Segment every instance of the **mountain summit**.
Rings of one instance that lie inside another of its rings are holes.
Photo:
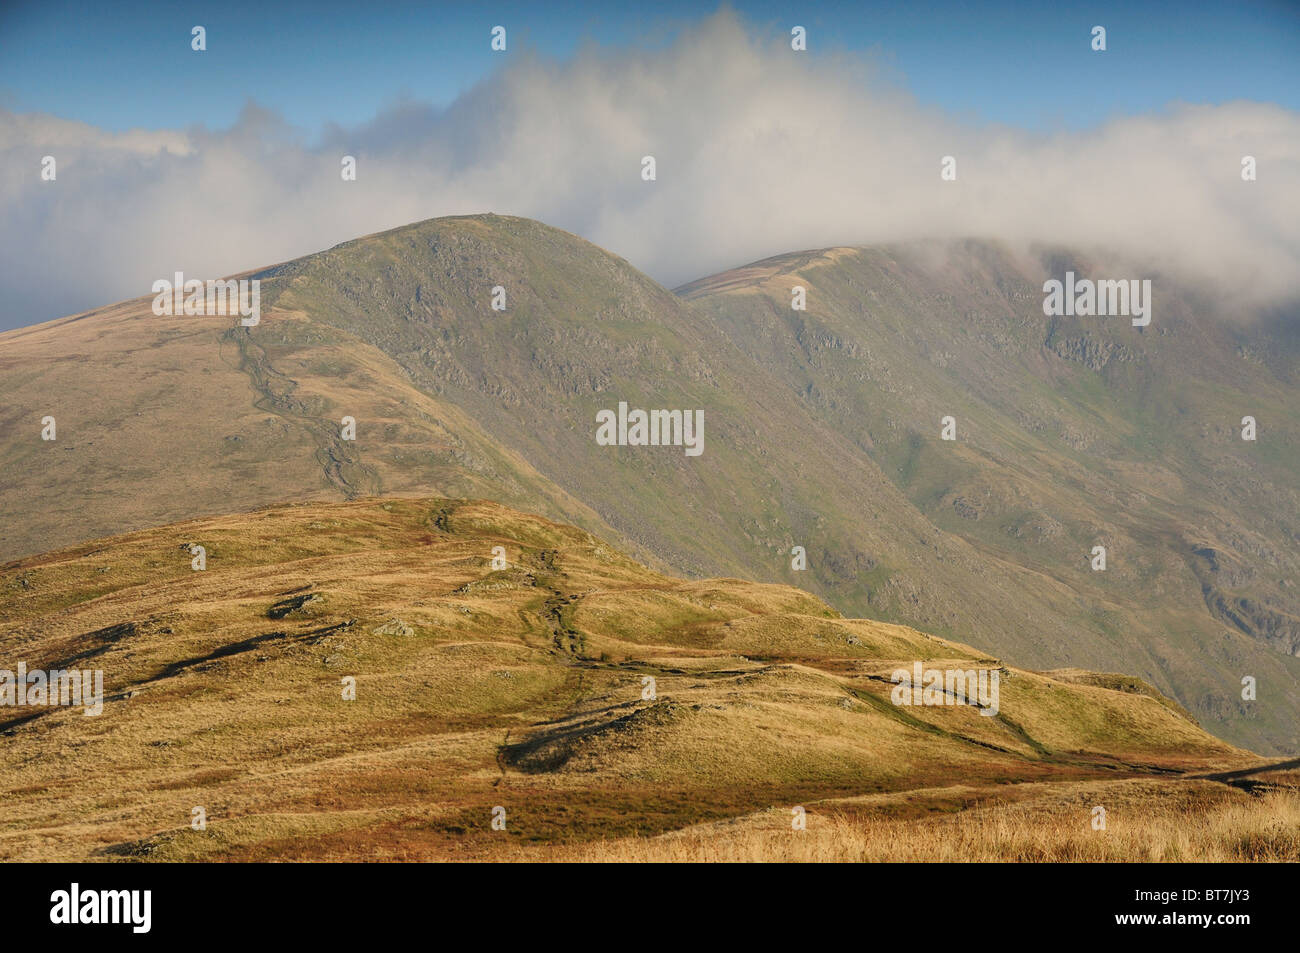
[[[692,576],[740,576],[801,586],[844,612],[910,625],[997,652],[1019,666],[1133,672],[1174,698],[1219,737],[1265,753],[1295,752],[1300,711],[1300,595],[1297,574],[1300,369],[1296,324],[1269,315],[1231,314],[1195,290],[1153,275],[1154,320],[1137,328],[1126,318],[1043,314],[1043,282],[1067,274],[1115,277],[1078,252],[1048,249],[1027,258],[988,241],[814,250],[768,259],[670,291],[583,239],[530,220],[488,215],[432,220],[374,235],[259,272],[262,320],[250,328],[226,318],[152,314],[149,296],[0,336],[2,557],[11,559],[121,532],[278,503],[384,496],[486,497],[583,527],[657,568]],[[704,451],[596,439],[599,414],[626,408],[702,414]],[[1256,441],[1240,439],[1244,416],[1259,422]],[[57,440],[40,440],[43,418],[57,420]]]

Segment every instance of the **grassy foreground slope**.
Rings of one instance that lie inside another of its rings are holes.
[[[717,821],[789,814],[874,797],[891,813],[947,812],[1046,786],[1068,798],[1074,785],[1145,778],[1176,786],[1184,775],[1251,767],[1261,760],[1205,733],[1176,705],[1135,679],[1018,670],[973,648],[890,623],[848,619],[799,589],[724,579],[684,581],[645,568],[585,531],[481,501],[367,499],[337,504],[309,503],[190,521],[25,559],[0,568],[0,667],[102,669],[108,698],[98,719],[67,708],[0,709],[0,859],[178,859],[559,857],[585,843],[606,854],[619,842]],[[890,702],[890,672],[918,661],[931,668],[1000,668],[1000,712],[988,718],[969,706],[899,708]],[[192,544],[206,547],[207,570],[191,570]],[[206,811],[207,830],[190,828],[193,808]],[[506,830],[491,829],[495,807],[506,809]],[[493,569],[494,547],[504,548],[506,568]],[[355,679],[356,700],[342,698],[348,678]]]

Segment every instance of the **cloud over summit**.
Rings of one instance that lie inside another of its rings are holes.
[[[1295,295],[1300,266],[1300,114],[1269,104],[1171,105],[1162,115],[1121,118],[1089,131],[1045,134],[969,122],[920,104],[860,59],[821,52],[814,33],[808,53],[792,52],[785,34],[763,35],[725,11],[656,49],[584,47],[562,64],[512,49],[498,72],[445,107],[398,101],[358,128],[329,127],[315,138],[251,103],[234,127],[108,133],[80,122],[0,111],[0,301],[0,328],[20,325],[147,293],[153,279],[176,272],[213,277],[292,258],[371,232],[441,215],[492,211],[530,217],[573,231],[616,253],[669,286],[776,253],[820,246],[968,236],[1098,248],[1214,280],[1225,290],[1255,297]],[[341,156],[357,156],[358,181],[340,180]],[[39,180],[41,156],[57,159],[57,182]],[[1258,182],[1241,181],[1243,155],[1258,159]],[[940,181],[941,157],[956,157],[957,181]],[[643,155],[656,156],[657,182],[641,181]]]

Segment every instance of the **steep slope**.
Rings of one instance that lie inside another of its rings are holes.
[[[0,657],[38,669],[94,668],[104,672],[103,714],[88,719],[79,708],[0,708],[0,853],[3,859],[144,858],[425,858],[486,855],[524,843],[539,846],[661,831],[786,804],[959,785],[1010,791],[1017,781],[1068,786],[1091,779],[1159,777],[1254,766],[1259,760],[1206,734],[1173,704],[1140,682],[1016,669],[973,648],[892,624],[844,618],[807,592],[728,579],[684,581],[647,569],[583,531],[485,502],[379,499],[285,507],[197,520],[105,540],[0,566]],[[891,702],[891,672],[920,662],[925,668],[998,669],[1003,677],[995,715],[964,705],[902,707]],[[191,569],[192,544],[206,547],[207,569]],[[491,829],[492,809],[506,808],[506,833]],[[203,808],[206,830],[191,827],[194,808]],[[355,680],[355,701],[343,698],[348,678]]]
[[[1026,261],[989,242],[804,252],[763,262],[680,289],[732,333],[771,380],[780,379],[837,432],[854,432],[873,461],[935,526],[970,543],[986,562],[1015,565],[1043,578],[1029,587],[1066,586],[1070,597],[1054,607],[1058,620],[1082,635],[1060,637],[1049,628],[1022,624],[988,633],[987,643],[1036,664],[1107,665],[1141,673],[1208,720],[1274,720],[1271,735],[1281,750],[1295,750],[1300,641],[1300,493],[1294,476],[1300,463],[1300,322],[1295,315],[1250,313],[1163,275],[1154,277],[1154,322],[1138,329],[1124,317],[1043,317],[1041,285],[1045,277],[1128,274],[1065,252],[1045,249]],[[1244,701],[1235,689],[1245,675],[1268,684],[1272,700]],[[1241,420],[1249,414],[1260,424],[1256,442],[1241,440]],[[958,440],[940,440],[940,419],[950,415],[957,420]],[[790,310],[790,288],[807,288],[807,311]],[[1092,571],[1089,558],[1097,544],[1107,549],[1106,571]],[[1247,737],[1251,729],[1225,724],[1225,737]]]
[[[1287,406],[1298,403],[1295,326],[1207,312],[1208,304],[1167,279],[1157,280],[1159,320],[1143,335],[1122,319],[1044,319],[1041,276],[1089,266],[1055,252],[1025,263],[989,243],[801,253],[719,276],[685,292],[693,309],[587,242],[534,223],[486,216],[397,230],[288,265],[282,302],[383,346],[418,382],[469,411],[560,485],[591,505],[638,550],[693,574],[734,573],[804,584],[842,607],[989,644],[1035,664],[1128,669],[1152,679],[1232,738],[1272,750],[1295,750],[1300,694],[1295,656],[1300,594],[1292,588],[1300,500],[1292,477],[1298,444]],[[695,460],[661,448],[609,448],[593,444],[594,414],[622,400],[631,407],[704,409],[706,451]],[[1268,424],[1263,442],[1232,441],[1247,411]],[[955,445],[938,441],[939,419],[958,415],[963,436]],[[794,275],[811,290],[809,311],[789,308]],[[1240,698],[1243,675],[1270,686],[1254,703]],[[1107,573],[1092,573],[1087,558],[1098,543],[1108,548]],[[809,572],[789,571],[792,545],[808,549]],[[507,312],[489,310],[489,288],[507,288]]]
[[[1228,740],[1266,752],[1296,751],[1300,663],[1295,657],[1295,435],[1285,415],[1298,404],[1294,341],[1286,326],[1210,320],[1160,281],[1156,320],[1147,331],[1042,317],[1041,273],[1066,260],[1020,262],[991,244],[799,253],[712,278],[674,295],[587,241],[535,222],[496,215],[434,220],[357,240],[261,273],[264,319],[255,329],[231,328],[228,318],[154,318],[147,299],[0,337],[0,385],[3,389],[0,554],[10,557],[165,521],[277,502],[371,494],[486,496],[607,536],[640,560],[692,576],[733,575],[802,586],[847,612],[905,623],[995,650],[1024,665],[1128,671],[1147,679]],[[600,446],[595,439],[597,411],[629,408],[703,410],[704,453],[692,458],[679,447]],[[1261,421],[1261,441],[1232,443],[1233,424],[1249,411]],[[1087,556],[1096,543],[1108,546],[1108,571],[1092,573]],[[789,309],[794,277],[809,289],[808,311]],[[43,414],[59,418],[59,441],[38,441]],[[959,440],[939,441],[939,418],[957,416]],[[357,418],[357,440],[338,439],[342,416]],[[1243,675],[1259,681],[1257,701],[1240,698]],[[808,570],[792,570],[791,547],[807,549]],[[505,290],[505,311],[492,309],[495,287]]]
[[[387,493],[478,495],[528,506],[601,528],[600,518],[481,430],[463,411],[414,387],[399,367],[381,351],[333,327],[281,310],[251,334],[224,317],[154,316],[148,297],[0,336],[0,431],[4,451],[0,466],[0,558],[45,551],[83,540],[205,514],[242,511],[266,503]],[[342,440],[344,415],[359,421],[356,441]],[[41,440],[44,417],[55,418],[55,440]]]

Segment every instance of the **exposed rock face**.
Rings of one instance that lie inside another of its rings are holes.
[[[372,629],[373,633],[379,635],[390,635],[404,637],[413,636],[415,632],[414,628],[399,618],[394,618]]]
[[[267,612],[268,617],[274,619],[282,619],[288,617],[308,617],[319,614],[323,609],[324,597],[318,593],[305,593],[298,595],[292,596],[273,605]]]
[[[1094,338],[1090,336],[1065,338],[1053,338],[1048,345],[1052,351],[1065,360],[1083,365],[1092,371],[1100,371],[1113,361],[1124,362],[1131,362],[1135,356],[1131,350],[1122,345],[1110,340]]]

